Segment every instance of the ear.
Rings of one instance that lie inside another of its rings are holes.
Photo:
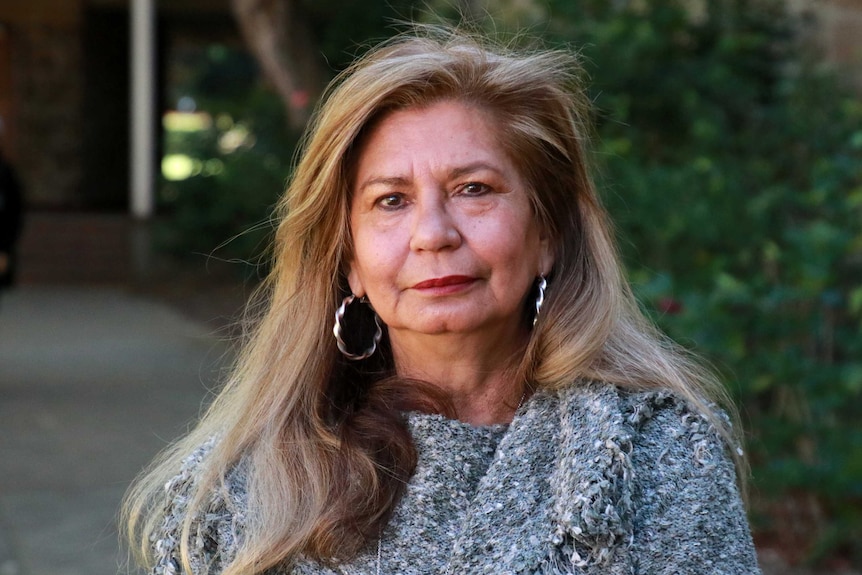
[[[547,234],[543,234],[540,240],[539,254],[539,258],[538,262],[539,266],[538,273],[543,276],[547,277],[553,268],[555,261],[555,251],[551,241]]]
[[[349,266],[348,276],[347,276],[349,287],[354,295],[361,298],[366,295],[363,284],[361,280],[360,275],[352,261]]]

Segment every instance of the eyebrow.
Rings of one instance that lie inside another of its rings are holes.
[[[367,180],[358,188],[358,192],[362,193],[366,188],[377,185],[383,185],[397,187],[408,185],[409,183],[408,179],[395,176],[397,177],[378,177]]]
[[[502,175],[502,171],[496,167],[488,163],[482,161],[479,161],[460,167],[455,168],[449,172],[449,178],[452,179],[483,170],[491,171],[498,175]]]
[[[453,168],[448,175],[448,179],[456,179],[465,175],[477,172],[483,170],[491,171],[498,175],[502,175],[502,171],[496,167],[486,162],[480,161]],[[408,178],[396,176],[390,177],[375,177],[367,180],[360,185],[357,192],[362,193],[366,188],[377,185],[383,185],[397,187],[409,185],[410,182]]]

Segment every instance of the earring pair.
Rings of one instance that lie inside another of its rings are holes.
[[[382,327],[378,316],[365,297],[358,298],[353,293],[343,298],[341,305],[336,309],[333,331],[339,351],[349,360],[356,361],[365,359],[374,354],[382,337]],[[365,350],[359,353],[350,352],[343,337],[344,331],[343,324],[347,309],[356,300],[369,306],[373,314],[375,326],[375,332],[373,336],[371,345]],[[547,279],[541,274],[538,279],[537,292],[535,303],[535,314],[531,325],[535,326],[544,303]]]

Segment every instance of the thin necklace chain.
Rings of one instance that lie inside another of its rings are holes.
[[[381,571],[382,544],[382,534],[378,539],[377,552],[377,556],[376,575],[380,575]]]
[[[527,396],[527,392],[528,388],[525,385],[525,387],[520,398],[518,405],[516,408],[516,413],[522,407],[524,403]]]

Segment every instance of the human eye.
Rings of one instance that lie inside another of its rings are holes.
[[[491,192],[492,188],[487,184],[480,182],[468,182],[458,187],[457,192],[458,194],[466,196],[481,196]]]
[[[399,193],[389,193],[382,195],[375,200],[375,206],[385,210],[396,210],[404,206],[406,202],[403,194]]]

